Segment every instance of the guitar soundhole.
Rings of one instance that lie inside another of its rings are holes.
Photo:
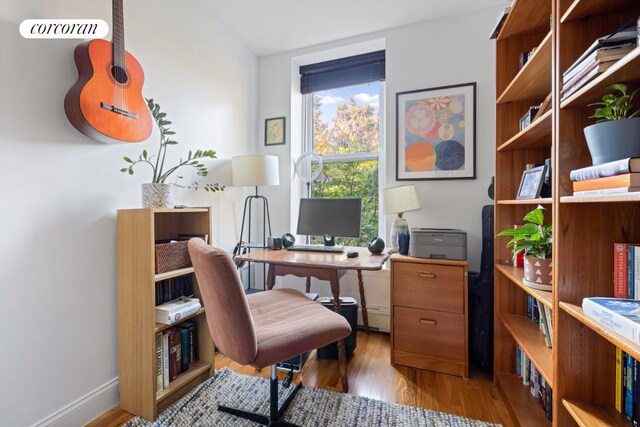
[[[119,66],[113,66],[111,69],[111,73],[113,77],[118,83],[122,84],[126,83],[128,79],[127,76],[125,69]]]

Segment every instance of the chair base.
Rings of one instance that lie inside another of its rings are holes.
[[[278,426],[283,427],[299,427],[296,425],[285,421],[281,419],[290,404],[298,391],[302,388],[302,384],[300,381],[287,398],[280,408],[275,411],[271,410],[271,415],[268,417],[262,414],[242,410],[219,405],[217,410],[224,412],[270,427],[274,427]],[[270,399],[272,409],[277,407],[277,401],[278,397],[277,388],[277,377],[271,379],[271,394]],[[272,370],[275,370],[275,366]]]

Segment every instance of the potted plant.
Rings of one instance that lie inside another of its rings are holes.
[[[525,224],[518,228],[507,229],[497,234],[498,237],[503,236],[512,236],[511,240],[506,245],[511,248],[514,256],[524,251],[525,252],[524,263],[524,284],[532,288],[551,291],[552,271],[552,225],[544,226],[544,215],[542,206],[538,205],[536,209],[526,214],[524,218]]]
[[[153,174],[151,183],[142,184],[142,201],[143,207],[156,207],[173,208],[175,204],[174,187],[199,189],[200,183],[194,182],[186,187],[176,182],[184,177],[175,174],[175,182],[167,184],[167,179],[179,169],[189,167],[196,169],[198,176],[208,176],[208,171],[205,165],[198,160],[205,158],[217,159],[215,150],[203,150],[189,151],[186,159],[180,158],[177,165],[165,168],[166,151],[169,146],[179,144],[171,137],[176,134],[167,126],[173,123],[166,119],[166,114],[160,110],[160,105],[155,103],[153,99],[146,99],[150,111],[160,131],[160,141],[157,154],[149,155],[146,148],[135,162],[127,156],[122,157],[129,164],[120,171],[133,175],[135,166],[143,162],[151,167]],[[223,191],[224,187],[216,183],[203,185],[204,190],[210,192]]]
[[[599,106],[591,118],[597,118],[597,123],[584,129],[588,147],[591,154],[593,165],[604,163],[621,159],[640,156],[640,109],[634,107],[634,99],[639,89],[629,93],[628,88],[625,84],[618,83],[607,86],[607,89],[617,91],[618,95],[611,93],[604,96],[601,102],[590,104]]]

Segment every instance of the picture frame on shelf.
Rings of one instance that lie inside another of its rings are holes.
[[[519,130],[522,131],[528,127],[534,120],[539,110],[539,107],[535,106],[533,106],[529,108],[529,109],[521,118],[519,122]]]
[[[422,89],[396,93],[396,181],[431,180],[475,179],[476,91],[476,82]]]
[[[516,197],[517,200],[526,200],[539,198],[544,181],[547,167],[546,164],[528,169],[525,169],[522,174],[521,180]]]
[[[264,144],[265,146],[282,145],[286,144],[286,117],[277,117],[275,118],[269,118],[265,119],[265,135]]]

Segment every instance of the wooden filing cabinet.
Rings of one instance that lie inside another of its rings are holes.
[[[455,261],[417,258],[395,254],[391,258],[391,363],[468,377],[468,318],[467,295],[468,262],[464,261]]]

